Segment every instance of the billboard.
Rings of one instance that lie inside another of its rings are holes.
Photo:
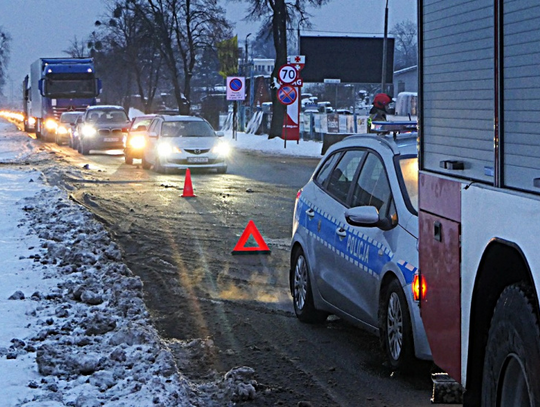
[[[382,73],[383,38],[365,37],[341,37],[319,36],[300,36],[300,53],[306,57],[306,64],[301,75],[304,82],[322,82],[326,79],[340,79],[342,83],[381,83]],[[390,85],[393,81],[394,38],[387,38],[387,56],[386,83]]]

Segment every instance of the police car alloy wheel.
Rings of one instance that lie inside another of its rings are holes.
[[[310,282],[307,260],[304,255],[303,251],[300,248],[296,253],[293,265],[291,287],[295,312],[297,317],[301,322],[312,323],[321,323],[325,321],[328,315],[327,313],[316,309],[313,303],[312,289]]]
[[[401,287],[397,279],[392,279],[382,293],[381,314],[380,323],[381,341],[391,368],[406,370],[414,359],[414,350],[412,330],[408,305]]]

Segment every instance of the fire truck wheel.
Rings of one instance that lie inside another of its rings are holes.
[[[496,406],[507,407],[522,406],[540,406],[540,333],[539,322],[532,295],[533,291],[528,285],[522,283],[506,287],[499,298],[495,307],[488,336],[483,370],[482,391],[482,406]]]
[[[391,368],[403,370],[412,367],[414,359],[414,347],[411,322],[410,318],[409,309],[404,293],[397,279],[392,279],[382,292],[381,295],[382,300],[379,320],[381,344]]]
[[[314,305],[311,285],[309,275],[308,264],[302,249],[296,249],[293,265],[290,276],[291,293],[293,298],[293,303],[296,316],[301,322],[310,323],[322,323],[327,319],[328,313],[317,310]]]

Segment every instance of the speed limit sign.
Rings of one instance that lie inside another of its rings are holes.
[[[296,68],[292,65],[284,65],[279,69],[279,73],[278,73],[280,81],[284,84],[291,84],[295,82],[298,78],[298,72]]]

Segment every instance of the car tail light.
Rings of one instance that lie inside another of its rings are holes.
[[[296,198],[297,201],[299,199],[303,191],[303,189],[299,189],[301,190],[298,190]]]
[[[424,299],[427,291],[427,286],[424,277],[416,273],[413,279],[412,286],[413,297],[415,301],[420,301],[423,297]]]

